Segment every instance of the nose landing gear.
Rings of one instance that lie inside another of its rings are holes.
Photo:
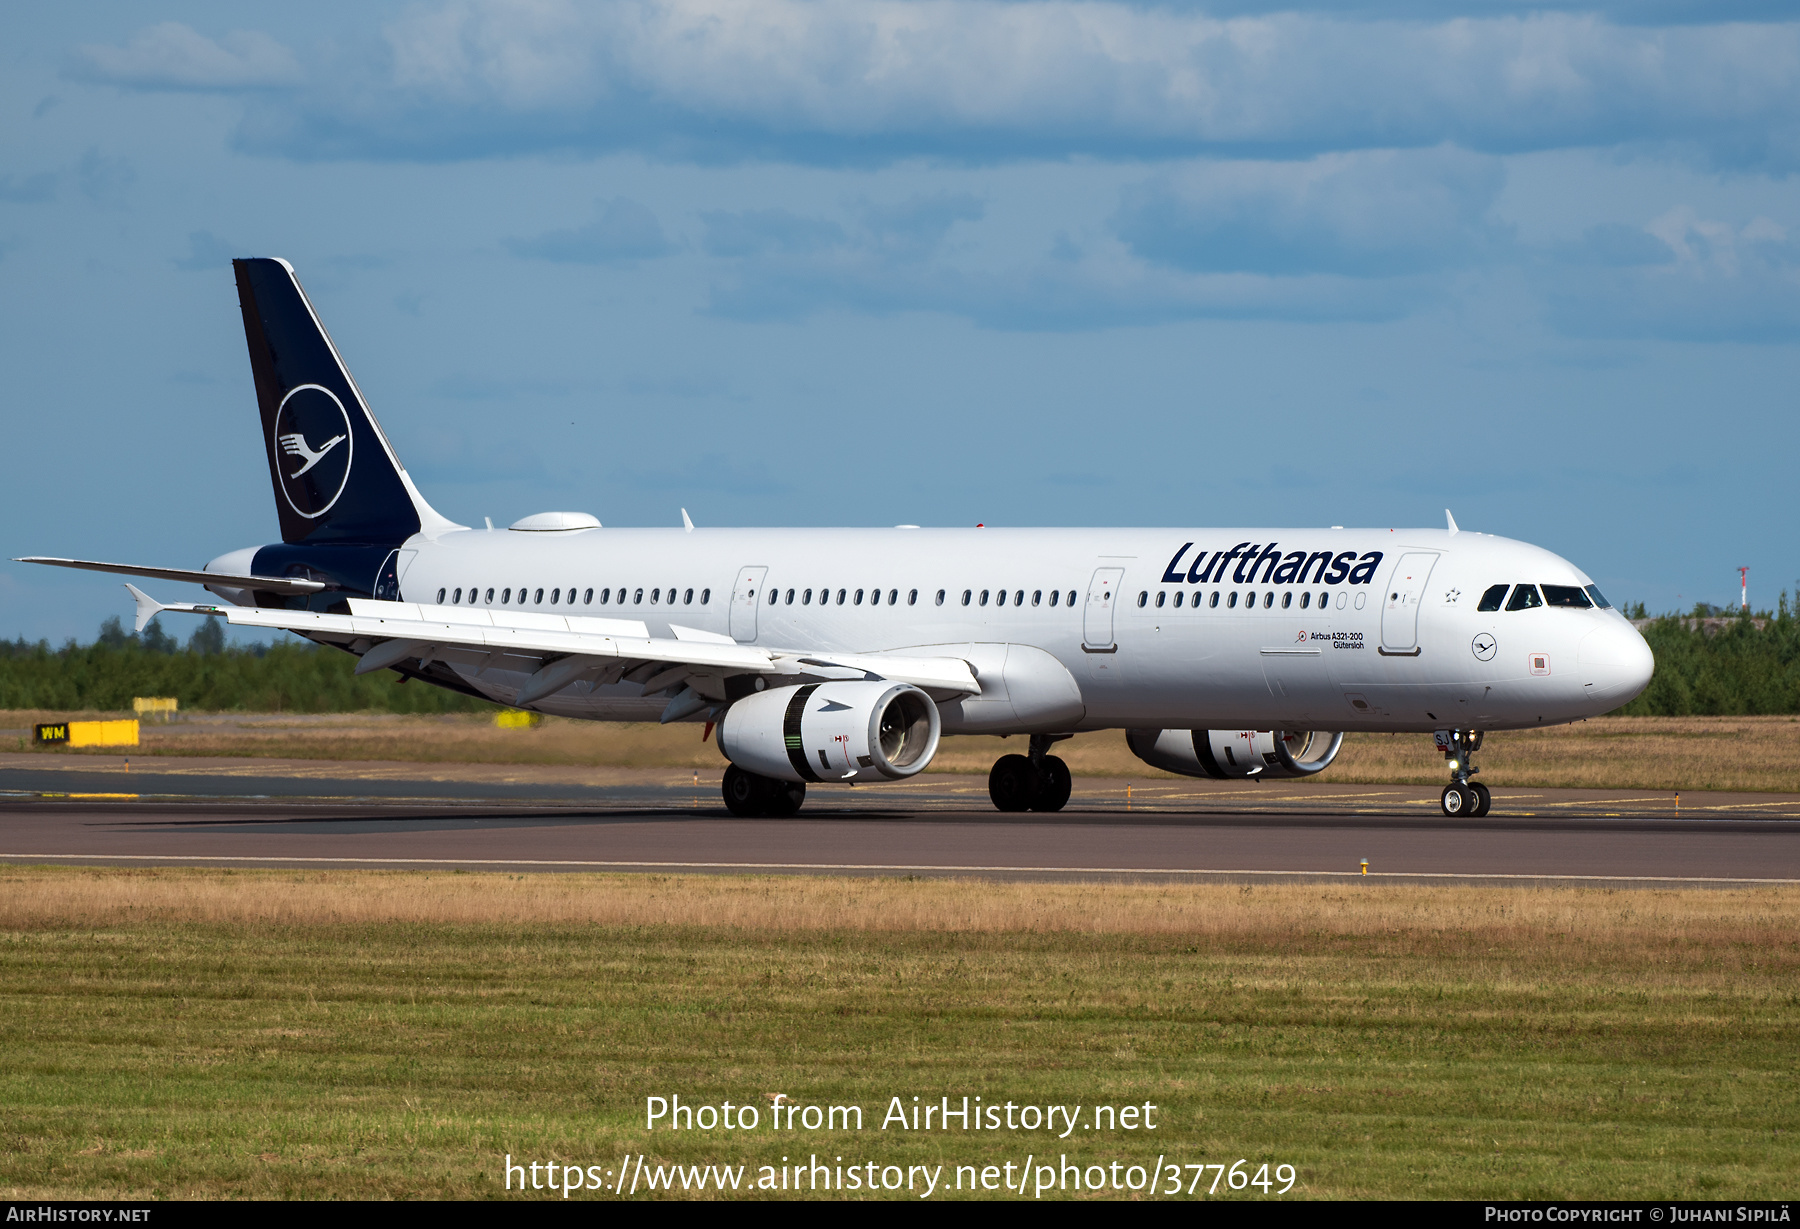
[[[1437,744],[1448,762],[1453,781],[1442,791],[1440,802],[1443,813],[1450,817],[1481,817],[1488,814],[1492,800],[1491,791],[1484,785],[1469,779],[1480,770],[1470,761],[1483,742],[1482,731],[1442,730],[1436,732]]]
[[[1070,737],[1066,735],[1032,735],[1029,756],[1012,754],[1001,757],[990,772],[989,785],[990,797],[997,809],[1003,812],[1057,812],[1068,802],[1072,788],[1072,775],[1063,759],[1048,754],[1048,748],[1056,741]]]

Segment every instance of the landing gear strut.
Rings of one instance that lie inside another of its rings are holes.
[[[1442,812],[1449,817],[1481,817],[1487,815],[1492,802],[1491,791],[1484,785],[1470,780],[1480,770],[1472,764],[1472,757],[1482,744],[1483,736],[1481,731],[1452,730],[1437,732],[1438,744],[1446,758],[1453,779],[1443,791],[1440,799]]]
[[[1072,791],[1072,775],[1063,759],[1048,754],[1049,746],[1071,735],[1031,735],[1029,755],[1011,754],[1001,757],[990,772],[989,784],[990,796],[997,809],[1003,812],[1059,812],[1067,802]]]
[[[801,782],[790,782],[750,773],[733,764],[725,770],[722,787],[725,804],[732,814],[741,818],[770,817],[788,817],[797,813],[805,798],[806,786]]]

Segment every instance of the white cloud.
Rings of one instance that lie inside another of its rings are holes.
[[[1649,142],[1687,143],[1722,165],[1800,165],[1800,24],[1624,26],[1584,13],[1436,20],[1381,20],[1295,12],[1224,19],[1170,9],[1065,0],[625,0],[581,6],[556,0],[456,0],[410,13],[385,29],[385,56],[346,60],[297,106],[269,104],[246,130],[249,143],[302,156],[466,157],[543,148],[634,148],[710,158],[772,157],[816,162],[877,161],[918,153],[974,160],[1086,153],[1123,157],[1206,151],[1253,155],[1448,143],[1489,151]]]
[[[1115,231],[1144,259],[1192,270],[1281,274],[1332,273],[1353,276],[1392,276],[1475,263],[1507,249],[1511,234],[1489,216],[1505,180],[1500,160],[1446,147],[1419,151],[1372,151],[1325,155],[1302,162],[1194,162],[1128,190],[1113,223]]]
[[[290,51],[266,33],[236,30],[215,41],[180,23],[167,21],[138,32],[122,47],[87,45],[76,49],[74,66],[79,75],[119,85],[147,89],[192,90],[230,90],[267,88],[295,85],[301,80],[300,66]]]
[[[1602,268],[1582,268],[1573,263],[1537,272],[1553,321],[1566,333],[1593,336],[1644,336],[1706,341],[1788,342],[1800,336],[1800,246],[1785,227],[1762,215],[1740,225],[1703,216],[1690,206],[1680,206],[1649,221],[1640,232],[1642,242],[1629,249],[1611,238],[1606,246],[1635,256],[1601,261]]]

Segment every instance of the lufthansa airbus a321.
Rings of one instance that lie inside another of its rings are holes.
[[[1441,807],[1449,816],[1486,814],[1492,799],[1471,761],[1485,731],[1535,728],[1600,715],[1633,699],[1649,684],[1653,662],[1647,643],[1574,563],[1527,543],[1447,528],[925,529],[608,529],[587,513],[540,512],[501,530],[456,525],[428,505],[394,452],[287,261],[252,258],[233,262],[282,541],[228,552],[198,571],[37,557],[34,562],[203,584],[220,603],[166,605],[131,587],[140,628],[162,610],[220,617],[237,626],[283,629],[359,656],[357,673],[384,670],[517,707],[596,721],[708,722],[726,759],[724,802],[738,816],[794,814],[811,784],[904,781],[928,767],[945,732],[1023,736],[1030,753],[1001,755],[989,777],[990,796],[1001,811],[1058,811],[1070,797],[1070,770],[1050,749],[1076,732],[1121,727],[1138,757],[1169,772],[1220,779],[1310,776],[1330,766],[1347,730],[1433,734],[1449,766]]]

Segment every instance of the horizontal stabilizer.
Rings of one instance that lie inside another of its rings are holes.
[[[218,586],[227,588],[254,589],[277,593],[303,595],[321,592],[326,586],[322,583],[310,580],[226,574],[190,569],[163,568],[51,557],[21,557],[16,561],[107,573]]]

